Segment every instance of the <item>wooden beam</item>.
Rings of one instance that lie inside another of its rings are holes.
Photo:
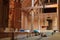
[[[36,7],[24,7],[20,9],[22,10],[33,9],[43,8],[43,6],[38,6]],[[50,5],[45,5],[45,8],[51,8],[54,7],[52,8],[59,6],[57,4],[54,4]]]

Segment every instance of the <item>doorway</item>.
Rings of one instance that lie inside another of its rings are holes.
[[[52,19],[47,19],[48,23],[47,30],[52,30]]]

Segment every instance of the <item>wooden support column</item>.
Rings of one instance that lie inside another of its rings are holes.
[[[14,21],[13,17],[14,13],[13,15],[14,11],[14,0],[9,0],[9,15],[8,24],[8,28],[11,28],[13,26],[15,25],[11,25],[15,22]]]
[[[58,7],[59,3],[59,0],[57,0],[57,19],[56,17],[57,23],[57,30],[59,30],[59,5]]]
[[[32,0],[32,7],[34,7],[34,0]]]
[[[38,27],[39,33],[41,29],[40,22],[40,9],[38,9]]]
[[[59,33],[60,31],[60,0],[58,0],[58,21]]]
[[[31,33],[33,31],[34,25],[33,26],[34,22],[34,12],[32,10],[31,15]]]
[[[23,29],[23,12],[21,12],[21,29]]]
[[[40,23],[41,17],[40,19],[40,14],[42,14],[42,8],[39,8],[38,11],[38,29],[40,33],[41,29],[41,25]],[[39,2],[38,5],[39,6],[43,5],[42,4],[41,0],[37,1]]]
[[[35,12],[31,11],[31,33],[33,30],[33,25],[34,17],[34,13]],[[32,0],[32,5],[30,6],[34,7],[34,0]]]
[[[27,16],[25,16],[25,27],[26,31],[28,29],[27,26],[28,28],[27,24],[28,20],[27,22]]]

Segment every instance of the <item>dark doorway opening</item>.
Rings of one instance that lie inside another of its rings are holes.
[[[57,11],[57,8],[45,8],[41,11],[44,13],[53,13]]]
[[[52,20],[51,19],[47,19],[48,23],[47,30],[52,30]]]

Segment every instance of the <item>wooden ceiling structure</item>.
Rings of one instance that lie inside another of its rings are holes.
[[[21,3],[22,5],[21,6],[22,6],[21,10],[29,13],[32,9],[29,8],[30,7],[32,6],[32,0],[27,1],[27,0],[23,0],[23,2]],[[37,3],[38,0],[35,0],[34,6]],[[27,9],[28,8],[28,9]]]
[[[26,17],[30,17],[27,19],[31,18],[31,14],[29,13],[34,9],[31,9],[32,5],[32,0],[26,1],[28,0],[23,0],[23,2],[21,4],[22,7],[21,8],[22,11],[26,13],[24,14],[28,16]],[[35,6],[37,2],[38,4],[38,0],[34,0],[34,4]],[[30,7],[30,8],[29,9],[29,7]],[[28,9],[27,10],[27,8],[28,8]]]
[[[32,20],[32,17],[31,17],[32,15],[29,13],[33,11],[34,12],[34,19],[35,21],[38,21],[39,18],[39,16],[38,16],[38,12],[40,13],[40,11],[37,10],[40,9],[41,6],[40,5],[38,5],[39,4],[39,1],[38,0],[34,0],[35,2],[34,2],[34,7],[32,7],[32,0],[29,0],[27,1],[27,0],[23,0],[20,2],[21,5],[19,7],[21,6],[21,10],[20,11],[24,13],[23,15],[27,17],[28,21],[31,21]],[[45,14],[44,15],[41,14],[40,16],[42,16],[41,18],[43,19],[44,16],[45,15],[47,17]],[[46,5],[47,8],[52,7],[52,5],[49,5],[48,6]],[[16,4],[15,6],[16,6],[16,8],[18,8],[18,6],[17,5],[19,5],[19,3],[18,4],[15,3]],[[53,7],[57,7],[57,5],[56,4],[53,5]],[[16,22],[19,19],[19,17],[18,18],[15,17],[16,18]],[[19,12],[18,10],[15,10],[18,11],[17,13]],[[42,8],[43,8],[43,5],[42,5]],[[20,24],[17,22],[18,24],[17,25]],[[17,15],[15,14],[17,16],[18,14]],[[42,21],[40,20],[40,21]],[[37,5],[36,4],[37,4]],[[55,6],[54,5],[55,5]],[[22,13],[21,14],[22,14]],[[50,15],[50,14],[49,14]],[[25,18],[25,17],[24,17]],[[16,27],[17,27],[17,26]]]

